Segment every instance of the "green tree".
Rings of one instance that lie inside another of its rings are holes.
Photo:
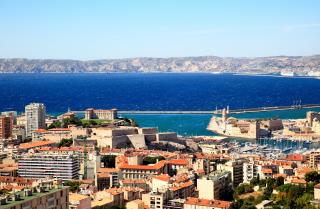
[[[259,179],[258,177],[256,177],[252,178],[252,180],[250,182],[250,184],[254,186],[259,185],[260,180]]]
[[[59,142],[58,147],[70,147],[73,143],[73,139],[72,138],[70,139],[63,139]]]
[[[143,163],[144,165],[153,164],[157,163],[159,161],[164,160],[166,159],[162,156],[152,157],[148,156],[143,159]]]
[[[105,155],[101,157],[101,161],[104,165],[105,168],[115,168],[115,160],[116,156],[114,155]]]
[[[49,125],[48,129],[57,128],[61,128],[62,124],[60,121],[57,121],[53,122],[53,123]]]
[[[81,182],[75,181],[67,181],[62,184],[65,186],[69,186],[69,190],[72,192],[77,192],[79,191],[80,183]]]
[[[280,177],[276,178],[275,185],[277,187],[278,187],[284,184],[284,179],[281,175]]]
[[[247,193],[250,193],[254,191],[253,188],[254,187],[250,184],[245,183],[240,185],[235,189],[235,195],[239,195]]]
[[[308,182],[317,182],[317,184],[320,180],[320,174],[316,171],[312,171],[305,174],[305,180]]]

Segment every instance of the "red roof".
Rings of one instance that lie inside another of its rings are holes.
[[[169,160],[168,163],[168,164],[179,165],[188,165],[188,160],[184,159],[171,159],[173,160]]]
[[[161,175],[155,176],[152,178],[159,180],[167,182],[169,182],[170,178],[171,177],[167,174],[163,174]]]
[[[164,160],[162,160],[155,164],[150,166],[148,165],[133,165],[123,164],[118,168],[122,169],[126,169],[141,170],[158,170],[162,168],[163,167],[164,167],[166,161]]]
[[[217,208],[226,209],[230,208],[231,204],[231,202],[219,200],[215,200],[201,199],[190,197],[189,196],[185,202],[185,204],[192,205],[204,206],[208,207],[212,207]]]
[[[47,140],[42,140],[44,141],[35,141],[27,143],[24,143],[20,144],[19,148],[22,149],[29,149],[31,148],[43,146],[55,144],[55,142]]]

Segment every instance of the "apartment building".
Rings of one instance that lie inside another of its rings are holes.
[[[13,126],[12,119],[11,117],[3,116],[0,115],[0,139],[7,139],[11,137],[12,137],[12,130]]]
[[[26,136],[28,137],[32,137],[32,132],[38,129],[45,129],[46,126],[45,121],[46,109],[44,104],[40,103],[31,103],[25,107],[26,126]]]
[[[312,168],[317,169],[319,164],[320,164],[320,152],[311,152],[308,156],[308,163],[310,168]]]
[[[37,185],[30,188],[26,188],[20,191],[14,192],[6,196],[0,197],[0,209],[39,209],[37,208],[46,209],[53,209],[51,208],[60,209],[68,209],[69,207],[68,193],[69,193],[68,187],[64,187],[60,185],[54,185],[52,181],[46,181],[37,183]]]
[[[258,177],[258,175],[257,166],[252,162],[248,163],[243,163],[243,182],[246,183],[250,183],[250,182],[254,177]]]
[[[155,175],[159,175],[165,173],[167,173],[167,166],[165,161],[163,160],[164,161],[159,161],[159,162],[153,165],[132,165],[124,164],[119,167],[121,171],[123,179],[143,179],[148,178]]]
[[[237,160],[232,160],[227,162],[224,164],[219,164],[217,167],[218,170],[223,170],[230,171],[231,173],[231,177],[233,184],[234,189],[236,187],[243,182],[243,165],[244,161],[241,159],[235,159]]]
[[[45,155],[37,153],[38,154],[31,154],[25,155],[20,157],[18,161],[18,172],[19,176],[27,178],[35,178],[39,179],[49,177],[51,177],[66,181],[67,180],[75,179],[79,179],[79,169],[80,171],[79,157],[74,155]]]
[[[197,188],[199,192],[199,198],[204,199],[219,199],[223,196],[222,195],[227,193],[230,192],[232,185],[231,176],[231,172],[229,171],[217,171],[213,173],[200,179],[197,179]]]

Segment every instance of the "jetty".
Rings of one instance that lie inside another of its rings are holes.
[[[297,109],[316,108],[320,108],[320,104],[305,104],[303,105],[299,105],[281,106],[261,107],[256,108],[232,109],[229,110],[229,114],[237,114],[255,112],[262,112],[280,110],[292,110]],[[119,114],[151,114],[149,115],[156,114],[220,114],[222,113],[222,109],[215,109],[217,110],[199,111],[196,110],[192,111],[179,111],[181,110],[173,111],[158,111],[148,110],[144,111],[136,110],[130,110],[118,111]],[[80,114],[84,114],[84,111],[71,111]]]

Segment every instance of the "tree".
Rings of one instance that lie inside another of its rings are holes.
[[[75,192],[79,191],[80,183],[81,182],[75,181],[67,181],[63,183],[65,187],[66,186],[69,186],[69,190],[72,192]]]
[[[53,123],[49,125],[48,129],[57,128],[61,128],[62,124],[60,121],[57,121],[53,122]]]
[[[316,171],[313,171],[309,172],[305,174],[305,180],[308,182],[316,182],[316,183],[320,182],[320,174]]]
[[[148,156],[143,159],[143,163],[144,165],[153,164],[157,163],[159,161],[164,160],[166,159],[162,156],[152,157]]]
[[[250,182],[250,184],[254,186],[258,185],[260,181],[258,177],[256,177],[252,178],[252,180]]]
[[[73,139],[71,138],[69,139],[62,139],[58,145],[58,147],[70,147],[73,143]]]
[[[235,189],[235,195],[239,195],[247,193],[250,193],[254,191],[253,188],[254,187],[250,184],[245,183],[240,185]]]
[[[70,125],[82,126],[82,123],[80,119],[79,121],[79,119],[75,117],[76,118],[67,118],[63,119],[62,123],[62,127],[65,128],[66,128]]]
[[[103,207],[103,209],[125,209],[125,207],[121,206],[110,206],[112,207],[106,206],[108,207]]]
[[[280,177],[276,178],[275,185],[277,187],[278,187],[284,184],[284,179],[281,175]]]
[[[116,156],[114,155],[105,155],[101,157],[101,161],[104,165],[105,168],[115,168],[115,160]]]

